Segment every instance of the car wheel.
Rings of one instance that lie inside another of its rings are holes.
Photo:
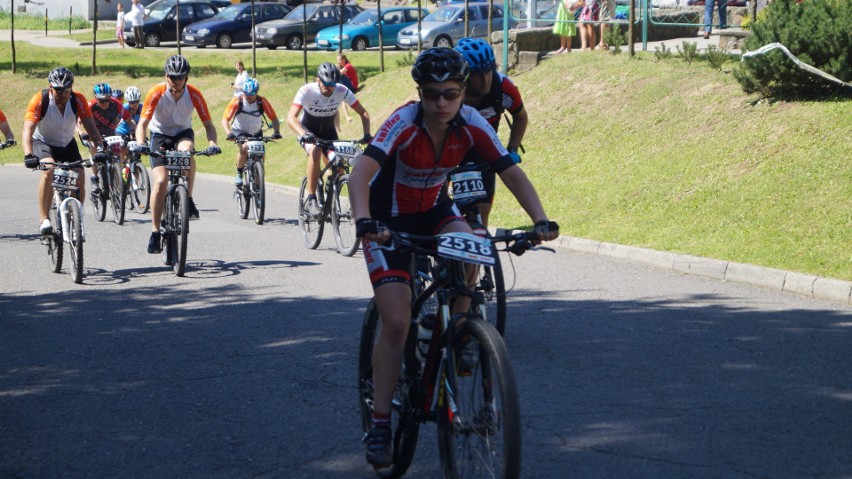
[[[276,50],[278,46],[273,44],[271,45],[266,45],[266,47],[270,50]]]
[[[227,33],[222,33],[217,37],[216,46],[219,48],[231,48],[233,41],[231,36]]]
[[[452,48],[453,44],[451,38],[445,35],[441,35],[435,39],[433,46],[438,47]]]
[[[365,51],[368,47],[368,40],[364,37],[356,37],[352,42],[352,50],[357,51]]]
[[[145,46],[150,47],[159,47],[161,39],[159,34],[154,32],[149,32],[144,35],[144,42]]]
[[[293,34],[288,37],[286,41],[286,45],[287,49],[294,50],[302,48],[302,37],[298,34]]]

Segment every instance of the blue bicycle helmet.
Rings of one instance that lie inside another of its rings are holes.
[[[455,50],[462,54],[462,55],[468,63],[472,72],[479,73],[485,73],[496,69],[496,60],[492,48],[485,40],[466,37],[458,41]]]
[[[124,92],[120,89],[113,89],[111,94],[112,98],[119,99],[117,100],[122,100],[124,96]]]
[[[244,94],[248,96],[252,96],[257,94],[259,89],[259,82],[253,78],[249,78],[244,81],[242,90]]]
[[[110,86],[105,83],[99,83],[94,86],[94,94],[95,98],[99,100],[110,99],[112,91]]]
[[[413,64],[411,73],[414,80],[418,85],[433,82],[457,81],[464,82],[468,79],[470,69],[468,64],[460,53],[451,48],[439,47],[433,47],[421,52]]]

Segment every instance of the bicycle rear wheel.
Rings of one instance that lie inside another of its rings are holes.
[[[308,196],[307,187],[307,178],[303,178],[300,189],[299,198],[298,221],[305,245],[309,249],[316,249],[321,241],[324,228],[324,221],[321,214],[319,218],[309,214],[306,208],[307,196]],[[324,202],[323,195],[323,181],[320,177],[317,189],[317,201],[321,209]]]
[[[113,216],[113,220],[117,225],[122,225],[124,221],[126,196],[125,183],[122,177],[122,168],[119,162],[114,162],[110,164],[109,177],[111,181],[109,197],[112,209]]]
[[[131,185],[130,190],[131,202],[136,211],[141,214],[148,213],[150,206],[150,179],[146,167],[139,161],[134,161],[131,165]]]
[[[250,191],[252,199],[252,208],[256,224],[262,225],[264,221],[265,207],[265,173],[263,163],[256,160],[253,164],[249,179]]]
[[[415,407],[412,402],[414,390],[413,381],[409,380],[403,367],[393,398],[391,413],[391,423],[393,432],[392,447],[392,464],[386,468],[376,468],[377,476],[384,478],[398,478],[403,476],[413,460],[419,432],[419,423],[415,416]],[[373,350],[381,329],[381,322],[375,300],[371,300],[367,307],[362,326],[359,351],[359,370],[358,375],[359,403],[363,432],[369,431],[373,409]]]
[[[78,201],[68,201],[68,214],[69,248],[71,259],[71,270],[72,280],[78,284],[82,283],[83,275],[83,245],[82,222],[82,213]]]
[[[359,243],[356,235],[355,220],[352,213],[352,209],[350,201],[349,182],[349,174],[339,176],[334,193],[334,200],[332,204],[332,214],[331,219],[335,240],[339,253],[345,256],[353,256],[358,249]]]
[[[106,214],[106,206],[107,196],[105,192],[109,185],[106,179],[106,170],[107,166],[106,163],[100,163],[98,175],[99,179],[100,191],[96,195],[93,190],[90,195],[94,210],[95,219],[100,222],[104,221]]]
[[[443,401],[438,414],[438,439],[444,478],[470,478],[477,477],[500,478],[517,478],[520,473],[521,445],[520,414],[516,383],[505,344],[494,328],[477,315],[469,315],[461,324],[455,323],[454,330],[450,331],[450,354],[447,366],[445,394],[452,395]],[[475,358],[475,365],[468,371],[460,368],[462,353],[467,349]]]
[[[476,287],[476,291],[483,293],[485,297],[485,302],[486,312],[485,319],[494,326],[501,336],[504,336],[506,325],[506,294],[503,273],[499,255],[495,255],[495,264],[490,267],[479,266],[479,277]]]
[[[53,227],[53,232],[45,237],[44,243],[47,247],[49,264],[52,272],[57,273],[61,271],[63,259],[63,241],[61,225],[58,219],[58,214],[55,202],[49,212],[50,223]]]
[[[173,254],[173,266],[175,275],[180,277],[184,275],[186,268],[186,258],[188,246],[189,222],[189,215],[188,194],[187,189],[181,185],[176,187],[173,206],[173,235],[172,233],[174,251]]]

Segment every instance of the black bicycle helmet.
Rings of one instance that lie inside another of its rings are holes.
[[[57,67],[50,72],[48,76],[48,81],[51,87],[58,88],[69,88],[73,85],[74,79],[74,74],[68,69],[64,67]]]
[[[412,77],[417,84],[436,82],[454,81],[465,82],[469,75],[470,68],[467,62],[461,54],[454,49],[442,47],[433,47],[421,52],[414,64],[411,71]]]
[[[167,60],[164,66],[164,71],[166,75],[175,76],[179,76],[188,75],[190,72],[190,66],[186,58],[181,55],[174,55]]]
[[[496,69],[496,61],[492,48],[485,40],[466,37],[458,41],[455,50],[462,54],[464,58],[468,63],[472,72],[485,73],[492,71]]]
[[[337,67],[333,64],[329,62],[325,62],[318,67],[317,74],[318,77],[324,85],[330,86],[335,85],[339,81],[340,77],[340,72]]]

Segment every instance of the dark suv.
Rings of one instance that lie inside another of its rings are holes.
[[[158,0],[147,7],[148,14],[143,27],[144,38],[142,40],[145,46],[156,47],[162,42],[170,42],[177,41],[176,31],[177,15],[175,0]],[[201,0],[185,0],[180,2],[179,29],[183,30],[185,26],[214,16],[218,10],[211,1]],[[128,45],[135,45],[138,40],[135,37],[131,23],[126,21],[125,30],[125,37]]]
[[[265,22],[256,25],[254,33],[257,42],[272,50],[283,44],[288,49],[300,49],[305,42],[309,43],[314,41],[317,33],[324,28],[339,24],[339,13],[342,9],[344,23],[364,10],[361,6],[353,4],[340,5],[326,4],[309,4],[303,7],[299,6],[282,19]],[[307,38],[303,38],[303,22],[307,31]]]

